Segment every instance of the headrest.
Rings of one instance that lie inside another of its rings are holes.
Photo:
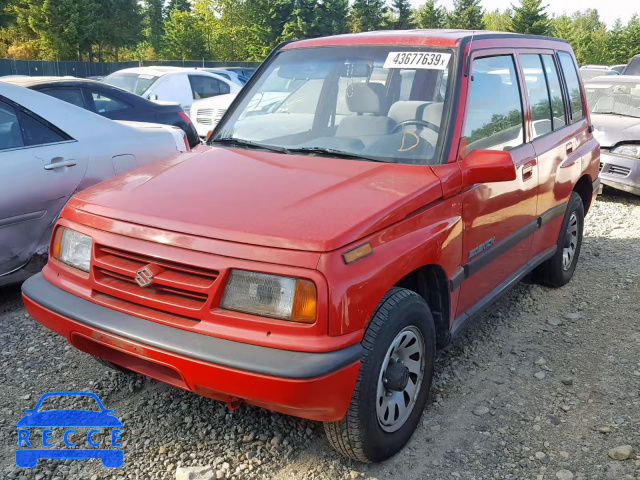
[[[350,111],[356,113],[368,113],[376,115],[380,115],[384,113],[385,86],[379,83],[374,83],[361,82],[352,84],[347,87],[346,94],[347,107]]]
[[[390,106],[388,116],[398,123],[409,120],[422,120],[427,121],[437,126],[440,125],[442,115],[443,103],[439,102],[411,101],[399,101]]]

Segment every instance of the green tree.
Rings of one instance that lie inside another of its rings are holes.
[[[163,14],[164,0],[144,0],[143,5],[143,35],[145,40],[157,51],[161,48],[162,41],[164,34],[164,21]]]
[[[391,24],[392,28],[398,30],[404,30],[416,28],[416,24],[414,21],[413,11],[410,0],[393,0],[392,5],[392,15],[393,13]]]
[[[447,13],[445,8],[441,6],[437,6],[436,0],[427,0],[427,2],[417,9],[414,14],[415,18],[415,22],[419,28],[426,29],[440,29],[445,27],[446,23]]]
[[[247,45],[247,60],[254,61],[262,61],[266,56],[278,43],[285,25],[289,19],[292,11],[292,5],[290,1],[286,0],[246,0],[246,18],[248,26],[247,33],[244,39]]]
[[[449,28],[455,28],[473,30],[479,30],[484,29],[483,16],[483,11],[481,5],[481,0],[453,0],[454,8],[448,15],[447,23]]]
[[[166,15],[168,16],[172,10],[179,10],[183,12],[191,12],[192,6],[189,0],[170,0],[166,7]]]
[[[542,0],[521,0],[520,6],[512,6],[514,13],[512,21],[511,30],[513,32],[526,34],[547,35],[550,31],[550,19],[545,11],[547,6],[542,5]]]
[[[385,27],[385,18],[388,12],[386,5],[384,0],[354,0],[349,18],[349,27],[353,33],[379,30]]]
[[[113,47],[115,55],[115,61],[119,61],[119,51],[123,48],[135,46],[140,40],[142,36],[142,24],[143,18],[140,5],[137,0],[102,0],[99,5],[99,10],[98,21],[96,27],[96,37],[95,41],[98,46],[98,55],[99,61],[103,61],[103,51],[105,47]]]
[[[164,26],[165,32],[165,36],[163,44],[163,51],[167,58],[174,59],[201,59],[206,54],[204,37],[202,33],[201,25],[197,17],[189,13],[178,10],[172,10]]]
[[[295,0],[291,2],[292,4],[292,11],[288,20],[284,25],[280,41],[287,41],[298,40],[314,36],[312,32],[314,20],[318,5],[316,0]]]
[[[513,13],[511,9],[507,9],[502,12],[497,8],[494,12],[487,12],[483,17],[483,21],[486,29],[492,31],[506,31],[504,32],[512,31],[512,23]]]
[[[624,29],[624,42],[627,48],[627,54],[628,58],[623,61],[627,62],[635,55],[640,54],[640,16],[637,14],[632,15]]]
[[[348,31],[347,19],[349,12],[349,4],[348,0],[318,0],[316,8],[316,14],[312,24],[312,35],[316,37],[343,34]]]
[[[614,64],[626,63],[629,59],[629,54],[628,47],[625,42],[625,29],[620,19],[618,18],[610,32],[608,42],[606,49],[609,55],[610,61]]]

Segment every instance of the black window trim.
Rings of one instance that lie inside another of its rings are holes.
[[[57,145],[70,142],[75,142],[76,140],[65,132],[40,116],[7,97],[0,95],[0,101],[12,106],[15,110],[29,116],[33,119],[42,124],[56,133],[65,139],[58,142],[52,142],[43,144],[33,145],[18,147],[1,151],[2,153],[12,151],[52,145]],[[19,117],[17,121],[20,121]]]

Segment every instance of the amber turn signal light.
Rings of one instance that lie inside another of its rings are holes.
[[[373,250],[369,242],[367,242],[344,253],[342,255],[345,263],[348,264],[352,263],[373,253]]]
[[[65,228],[63,227],[58,227],[55,232],[51,246],[51,254],[54,259],[59,260],[60,258],[61,247],[62,239]]]
[[[316,319],[317,307],[317,294],[315,284],[309,280],[298,279],[296,285],[294,300],[291,316],[291,320],[295,322],[306,323],[314,323]]]

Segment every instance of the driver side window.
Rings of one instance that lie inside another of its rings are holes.
[[[514,60],[512,55],[501,55],[474,59],[472,66],[471,84],[468,100],[464,131],[464,136],[467,143],[467,152],[478,149],[501,150],[510,150],[524,143],[524,130],[522,102]]]

